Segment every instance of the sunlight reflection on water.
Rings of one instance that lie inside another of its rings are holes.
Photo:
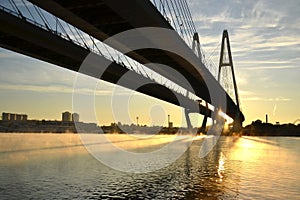
[[[218,174],[221,182],[223,178],[223,173],[225,169],[224,165],[225,163],[226,158],[225,157],[223,153],[221,152],[219,160],[218,170]]]
[[[0,199],[60,199],[64,198],[71,199],[85,199],[89,198],[98,199],[165,199],[169,198],[176,199],[295,199],[300,196],[299,182],[300,178],[299,168],[300,150],[300,140],[293,138],[249,138],[221,137],[214,149],[203,159],[199,159],[199,151],[203,141],[203,136],[188,137],[179,141],[185,142],[190,139],[193,143],[183,155],[173,163],[166,167],[151,173],[134,174],[121,172],[111,169],[93,158],[82,145],[78,135],[72,134],[0,134]],[[126,141],[126,137],[111,135],[111,139],[117,144],[134,152],[155,150],[175,136],[157,136],[157,141],[152,138],[142,140],[137,144],[133,141]],[[160,157],[156,157],[156,162],[163,162]]]

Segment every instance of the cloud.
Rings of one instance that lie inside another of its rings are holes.
[[[115,86],[111,87],[111,84],[107,84],[107,83],[102,81],[102,86],[96,88],[96,89],[89,87],[78,87],[74,90],[73,86],[59,85],[43,85],[21,84],[5,84],[5,83],[0,85],[0,91],[3,92],[22,92],[26,91],[29,92],[50,93],[60,93],[73,94],[73,93],[86,95],[105,96],[110,96],[135,95],[143,95],[141,94],[122,87],[120,86]]]
[[[248,20],[248,24],[252,26],[253,27],[264,27],[262,28],[271,27],[276,27],[280,26],[280,22],[285,15],[284,13],[279,11],[280,10],[272,9],[275,7],[269,7],[265,1],[257,1],[253,7],[251,11],[249,10],[250,12],[247,12],[244,14]]]
[[[255,101],[270,102],[285,102],[290,101],[293,99],[281,97],[270,98],[256,97],[247,97],[242,99],[244,101]]]
[[[267,1],[250,1],[252,2],[228,1],[224,6],[218,2],[214,1],[204,2],[201,1],[196,4],[193,0],[194,4],[192,11],[197,8],[198,10],[194,12],[197,27],[200,32],[201,42],[206,50],[208,55],[210,54],[209,50],[216,48],[220,42],[221,31],[217,33],[221,28],[229,30],[233,55],[235,61],[239,64],[244,61],[259,62],[271,60],[278,58],[282,59],[290,66],[297,64],[291,60],[298,57],[300,49],[300,45],[299,26],[299,15],[295,10],[300,8],[298,1],[291,1],[285,4],[278,2],[278,4]],[[204,25],[205,31],[201,32]],[[217,9],[215,5],[220,5]],[[214,61],[217,63],[217,57]],[[285,68],[293,68],[291,67],[282,67]]]
[[[2,92],[9,91],[19,91],[19,92],[24,91],[39,92],[50,93],[54,92],[57,93],[72,93],[73,89],[68,87],[62,86],[57,86],[59,85],[53,86],[55,85],[49,86],[29,85],[27,85],[21,84],[23,85],[17,84],[2,84],[0,85],[0,89]]]
[[[252,92],[253,91],[241,90],[240,88],[239,93],[241,96],[256,96],[256,93]]]
[[[261,66],[257,67],[245,67],[242,69],[249,70],[259,70],[274,69],[292,69],[299,68],[300,70],[300,66]]]

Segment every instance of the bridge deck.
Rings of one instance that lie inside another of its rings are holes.
[[[158,27],[172,29],[170,25],[151,3],[150,1],[128,0],[124,1],[114,0],[84,0],[78,1],[66,0],[62,1],[58,0],[46,0],[42,1],[36,0],[28,0],[64,20],[94,37],[102,41],[114,35],[134,28],[147,27]],[[206,84],[207,80],[210,82],[210,87],[217,91],[224,92],[224,90],[205,67],[202,63],[192,64],[186,61],[185,56],[180,56],[163,50],[151,49],[143,49],[129,52],[127,55],[143,64],[152,63],[160,63],[171,67],[184,76],[191,86],[196,95],[208,102],[211,103],[211,98]],[[164,38],[172,38],[172,48],[177,49],[182,49],[182,52],[186,52],[187,56],[195,56],[189,47],[183,41],[177,33],[176,36],[172,35],[164,35]],[[165,77],[183,87],[189,89],[190,87],[185,82],[176,76],[172,75],[166,68],[161,68],[154,65],[148,66]],[[237,111],[237,106],[226,92],[227,105],[226,112],[230,117],[235,118]],[[115,49],[122,50],[123,40],[118,43],[109,44]],[[244,115],[239,111],[240,121],[244,121]],[[148,42],[147,38],[143,39]]]
[[[26,21],[0,10],[0,46],[24,54],[77,72],[86,57],[91,52],[84,48],[49,32]],[[94,54],[94,55],[99,63],[111,63],[101,77],[97,72],[101,71],[101,66],[96,65],[83,72],[88,75],[97,78],[113,83],[117,83],[120,78],[126,78],[125,73],[130,73],[131,79],[126,79],[121,86],[131,89],[135,89],[134,87],[140,83],[143,86],[137,89],[137,91],[173,104],[187,108],[194,112],[198,111],[198,107],[201,115],[206,113],[206,108],[198,103],[187,98],[180,94],[173,95],[175,93],[164,86],[158,84],[153,81],[148,79],[141,75],[129,70],[117,63],[108,60],[102,56]],[[149,83],[145,85],[141,83]]]

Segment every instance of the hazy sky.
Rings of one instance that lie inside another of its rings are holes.
[[[278,1],[271,0],[261,1],[244,1],[238,0],[226,1],[212,0],[208,1],[196,0],[188,0],[195,24],[200,36],[201,43],[208,56],[218,63],[218,58],[221,36],[223,29],[227,29],[229,33],[234,63],[243,113],[246,115],[246,125],[257,119],[265,119],[265,113],[269,115],[270,122],[274,123],[278,121],[282,123],[292,122],[300,117],[300,109],[299,105],[300,95],[299,91],[300,87],[300,68],[299,64],[300,60],[300,1],[296,0]],[[61,119],[61,111],[72,110],[72,98],[73,84],[76,77],[76,73],[0,48],[0,112],[8,112],[27,113],[31,119]],[[136,116],[139,116],[139,123],[146,124],[152,123],[159,125],[166,122],[166,117],[168,113],[177,125],[181,123],[182,117],[181,109],[141,95],[134,95],[130,100],[129,113],[132,123],[136,123]],[[97,88],[95,108],[99,123],[107,124],[113,121],[110,98],[114,88],[111,84],[100,82]],[[88,121],[93,120],[83,113],[80,113],[82,119]]]
[[[258,118],[263,119],[267,113],[271,122],[292,122],[300,117],[300,109],[299,105],[300,95],[299,91],[300,87],[300,68],[299,64],[300,58],[300,37],[299,33],[300,29],[300,1],[294,0],[282,1],[278,0],[252,1],[243,1],[239,0],[231,1],[220,1],[216,0],[208,1],[194,1],[190,0],[190,7],[198,30],[201,36],[201,40],[203,45],[208,52],[217,47],[220,42],[220,35],[223,29],[227,29],[229,32],[233,57],[243,111],[246,116],[246,122],[250,122]]]

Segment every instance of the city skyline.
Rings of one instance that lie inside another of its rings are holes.
[[[228,29],[230,38],[234,64],[243,112],[246,118],[245,125],[249,124],[257,119],[263,120],[268,113],[270,123],[291,123],[300,118],[298,104],[300,97],[298,91],[300,86],[299,77],[300,68],[298,67],[300,50],[300,38],[299,34],[300,20],[299,12],[300,5],[299,1],[288,1],[283,5],[278,1],[253,1],[249,2],[229,1],[223,4],[218,1],[188,1],[200,39],[201,44],[207,54],[214,62],[218,64],[218,55],[221,36],[223,29]],[[59,110],[72,110],[72,100],[73,84],[77,73],[0,48],[0,89],[1,93],[0,98],[1,103],[0,110],[7,112],[24,112],[35,118],[40,119],[48,117],[52,119],[59,119]],[[167,114],[171,115],[175,127],[184,124],[184,114],[180,108],[141,94],[134,94],[131,99],[129,113],[132,124],[136,121],[138,115],[140,124],[156,125],[167,124]],[[97,119],[99,124],[108,124],[114,121],[119,121],[111,110],[111,95],[122,95],[131,91],[122,88],[120,94],[114,94],[114,85],[99,80],[96,92],[96,100]],[[88,121],[95,120],[88,117],[89,113],[82,113],[83,120]],[[82,86],[82,93],[90,92],[88,87]],[[124,123],[130,123],[127,118]],[[197,119],[194,118],[194,125]]]
[[[27,114],[29,113],[20,113],[4,112],[0,112],[2,115],[0,116],[0,120],[5,121],[40,121],[44,120],[49,121],[55,121],[74,122],[82,122],[86,123],[84,121],[80,121],[80,114],[78,113],[72,113],[68,111],[62,111],[60,115],[61,115],[61,118],[59,119],[52,119],[44,118],[40,119],[32,118]],[[132,125],[132,124],[138,126],[148,126],[148,124],[142,124],[138,122],[139,116],[137,116],[136,119],[136,121],[131,124],[126,124],[127,125]],[[171,121],[171,117],[172,116],[168,115],[168,120],[166,126],[171,127],[173,126],[173,122]],[[114,123],[119,124],[119,123],[124,124],[120,121],[116,122],[112,121],[110,124],[110,125]],[[97,124],[100,125],[102,124]]]
[[[18,113],[6,112],[2,112],[1,120],[6,121],[19,121],[36,120],[48,120],[47,118],[39,119],[30,118],[28,114],[26,113]],[[72,122],[70,121],[79,122],[79,114],[77,113],[72,113],[68,111],[64,111],[62,112],[61,113],[61,117],[59,121],[65,121]],[[57,118],[56,120],[58,121]]]

